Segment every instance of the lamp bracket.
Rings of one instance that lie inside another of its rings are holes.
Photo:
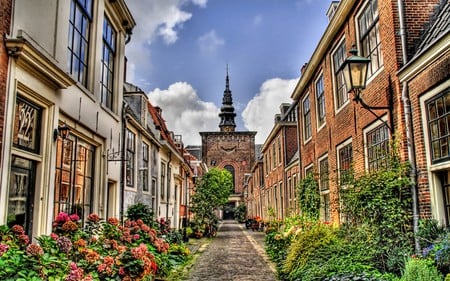
[[[392,114],[393,108],[391,98],[389,101],[389,105],[387,106],[371,106],[366,103],[361,99],[360,94],[360,90],[355,90],[355,96],[353,99],[354,102],[361,104],[362,107],[367,110],[374,116],[375,116],[377,120],[383,122],[384,124],[389,130],[392,135],[394,134],[394,130],[393,125],[391,119],[391,125],[389,125],[387,121],[382,119],[380,115],[376,114],[373,110],[388,110],[389,117],[392,118]]]

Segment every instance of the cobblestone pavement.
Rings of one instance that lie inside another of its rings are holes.
[[[224,221],[220,226],[216,237],[209,243],[204,245],[205,249],[197,249],[201,254],[196,261],[194,266],[189,271],[187,281],[273,281],[277,280],[274,267],[266,255],[263,247],[264,239],[264,233],[247,230],[243,225],[233,221]]]

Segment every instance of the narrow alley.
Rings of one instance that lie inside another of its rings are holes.
[[[272,281],[276,280],[274,266],[269,260],[266,255],[263,247],[264,239],[264,233],[247,230],[243,225],[231,220],[225,220],[220,226],[217,235],[206,247],[196,261],[194,266],[190,270],[187,280],[192,281]]]

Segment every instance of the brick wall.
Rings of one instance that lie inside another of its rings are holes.
[[[416,110],[412,110],[412,120],[413,124],[422,124],[422,118],[423,110],[420,106],[420,96],[431,90],[436,86],[450,78],[450,49],[440,57],[440,58],[417,75],[407,84],[411,102],[411,107]],[[420,216],[423,218],[428,218],[432,217],[431,206],[430,188],[432,185],[428,176],[428,171],[429,169],[426,157],[426,146],[428,145],[425,141],[424,130],[422,126],[414,126],[414,145],[416,157],[417,175],[417,179],[419,194],[419,204]]]
[[[352,139],[353,159],[353,167],[357,176],[365,171],[364,129],[376,121],[376,117],[369,111],[358,104],[352,101],[353,95],[349,96],[350,102],[338,111],[335,110],[335,95],[332,62],[332,54],[338,44],[345,38],[346,49],[350,50],[357,37],[355,31],[357,16],[366,1],[359,1],[355,6],[348,17],[348,21],[337,30],[333,38],[333,42],[326,48],[327,50],[318,65],[299,98],[300,105],[305,95],[309,95],[311,105],[312,129],[312,139],[305,143],[303,139],[303,125],[301,105],[298,112],[300,133],[299,139],[300,145],[300,164],[302,168],[300,172],[302,176],[307,165],[313,164],[317,172],[318,159],[328,153],[330,186],[330,193],[333,213],[331,217],[336,218],[338,188],[336,183],[338,166],[337,146],[347,140]],[[407,148],[405,140],[405,130],[403,105],[401,99],[401,85],[397,77],[397,71],[402,67],[401,44],[399,33],[399,26],[397,1],[378,1],[379,17],[379,29],[383,61],[383,66],[376,75],[370,79],[366,89],[361,94],[362,99],[370,106],[387,106],[389,102],[389,95],[393,94],[393,113],[390,117],[387,110],[374,110],[374,114],[388,118],[389,125],[393,121],[395,130],[394,136],[399,142],[400,156],[403,160],[407,159]],[[411,49],[414,42],[418,41],[426,25],[439,0],[428,0],[426,1],[405,1],[406,21],[408,40],[408,45]],[[323,74],[326,105],[326,126],[317,129],[314,81],[318,76]],[[422,191],[423,200],[429,200],[429,195]],[[426,75],[436,76],[439,70],[436,71]]]
[[[7,54],[3,40],[4,40],[3,35],[9,35],[10,26],[11,22],[11,14],[12,0],[0,0],[0,34],[2,43],[0,45],[0,145],[3,146],[3,134],[5,114],[7,88],[8,62],[9,58],[8,58]],[[3,159],[0,149],[0,159]]]

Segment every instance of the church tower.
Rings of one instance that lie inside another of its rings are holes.
[[[235,121],[236,113],[235,113],[233,104],[231,91],[229,87],[229,86],[228,64],[227,67],[226,80],[226,84],[223,96],[222,103],[221,112],[218,114],[221,119],[219,126],[221,132],[234,132],[235,130],[236,125]]]
[[[236,126],[235,119],[236,115],[229,84],[228,66],[227,65],[225,92],[224,90],[221,111],[219,114],[220,120],[219,127],[221,131],[209,132],[199,132],[202,138],[201,155],[202,161],[206,163],[209,167],[214,167],[226,169],[232,174],[233,178],[234,191],[230,197],[228,203],[222,211],[221,218],[226,219],[232,219],[234,216],[233,209],[244,202],[243,193],[248,177],[255,162],[255,138],[256,132],[252,131],[236,131]]]

